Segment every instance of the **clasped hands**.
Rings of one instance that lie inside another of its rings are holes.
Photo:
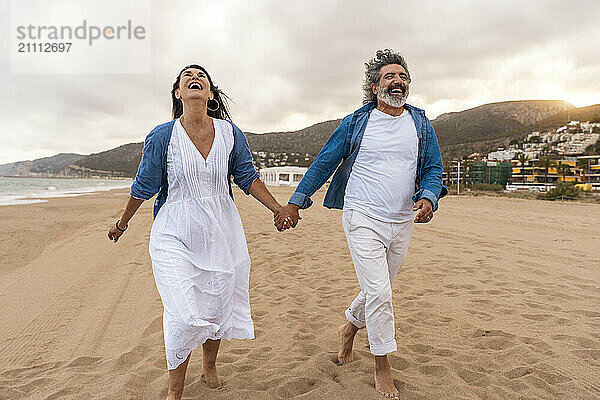
[[[274,224],[279,232],[291,228],[295,228],[300,220],[302,219],[299,214],[299,206],[289,203],[287,205],[274,212]],[[427,199],[422,199],[415,203],[413,209],[416,213],[414,220],[417,223],[428,223],[433,217],[433,207],[431,202]]]
[[[278,231],[282,231],[286,230],[290,228],[295,228],[301,218],[299,215],[299,206],[289,203],[278,210],[274,214],[274,224]]]

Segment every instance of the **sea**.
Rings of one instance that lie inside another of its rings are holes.
[[[23,177],[0,177],[0,206],[7,205],[30,204],[35,203],[46,202],[48,198],[81,196],[114,189],[131,187],[131,180],[90,179],[37,178]]]

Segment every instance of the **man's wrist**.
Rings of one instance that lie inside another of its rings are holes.
[[[294,208],[297,212],[300,208],[300,206],[296,205],[298,204],[292,203],[288,203],[288,206],[292,206],[292,208]]]

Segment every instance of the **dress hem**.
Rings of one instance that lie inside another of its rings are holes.
[[[202,340],[197,342],[186,354],[182,359],[176,357],[179,362],[175,366],[170,366],[167,359],[167,370],[173,370],[179,367],[189,356],[192,352],[203,344],[208,340],[225,340],[230,341],[234,339],[255,339],[253,329],[249,332],[245,330],[241,329],[234,329],[239,332],[237,334],[227,335],[225,334],[220,337],[214,336],[205,338]],[[170,349],[170,351],[177,352],[182,350]],[[169,350],[165,347],[165,354]]]

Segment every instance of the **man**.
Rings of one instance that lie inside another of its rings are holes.
[[[387,49],[377,51],[376,56],[365,64],[364,106],[342,120],[310,167],[286,206],[275,216],[275,225],[281,230],[296,226],[300,218],[298,210],[311,207],[310,196],[318,190],[337,169],[325,197],[324,206],[343,210],[342,222],[360,286],[361,291],[346,311],[347,322],[339,328],[342,343],[338,355],[339,364],[353,361],[352,348],[354,337],[360,328],[366,327],[371,351],[375,358],[375,388],[388,397],[398,398],[398,391],[394,384],[387,355],[397,350],[392,302],[391,282],[404,261],[414,223],[427,223],[432,219],[440,198],[447,194],[447,188],[442,185],[442,160],[434,129],[422,110],[405,103],[409,93],[410,75],[403,55]]]

